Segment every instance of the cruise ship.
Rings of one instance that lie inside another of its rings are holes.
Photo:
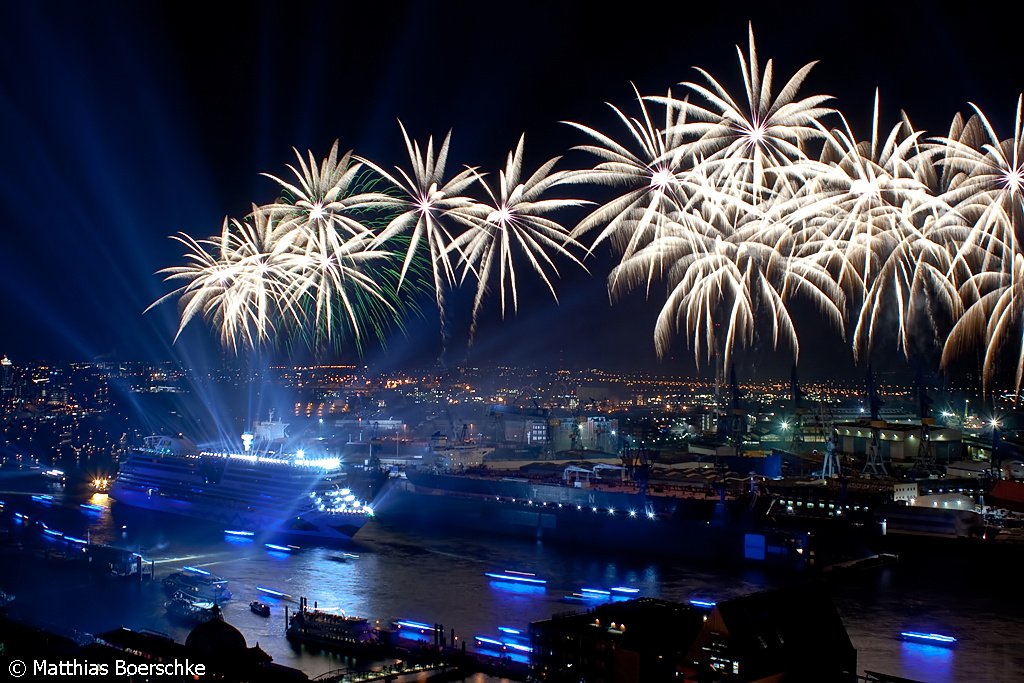
[[[300,450],[287,455],[252,448],[253,436],[246,433],[243,437],[244,449],[240,452],[201,450],[187,439],[162,436],[146,437],[142,446],[130,450],[110,491],[111,497],[125,505],[205,520],[236,532],[266,534],[279,533],[342,539],[354,536],[372,515],[372,510],[349,490],[339,486],[344,477],[338,458],[309,458]]]

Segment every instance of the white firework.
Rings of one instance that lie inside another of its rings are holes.
[[[666,355],[676,335],[686,333],[697,363],[717,357],[725,368],[730,365],[735,347],[753,344],[759,323],[767,322],[773,348],[784,342],[799,356],[799,340],[789,308],[794,299],[807,299],[842,333],[845,296],[825,267],[811,260],[797,257],[783,248],[785,230],[778,225],[766,228],[764,222],[737,211],[732,224],[723,226],[693,219],[666,234],[657,245],[651,244],[620,264],[609,278],[635,284],[646,279],[652,260],[670,259],[671,265],[667,272],[668,294],[655,326],[655,346],[660,356]],[[719,322],[725,332],[718,332]]]
[[[432,135],[428,140],[425,150],[421,150],[419,143],[411,140],[403,125],[399,122],[411,165],[411,172],[396,167],[393,174],[368,159],[361,159],[395,187],[402,196],[394,200],[400,212],[377,236],[375,244],[380,245],[397,236],[411,233],[399,281],[401,287],[422,241],[426,243],[442,330],[442,335],[446,337],[445,290],[456,280],[451,258],[451,244],[454,237],[446,225],[446,213],[469,206],[474,201],[463,193],[476,179],[475,169],[467,168],[445,181],[451,133],[447,134],[436,155]]]
[[[1024,260],[1021,237],[1024,232],[1024,125],[1021,118],[1024,98],[1018,98],[1012,137],[1001,140],[983,112],[972,103],[975,115],[957,135],[942,139],[948,150],[942,160],[948,176],[947,200],[956,207],[956,218],[961,221],[956,241],[958,263],[970,271],[959,288],[966,311],[953,328],[943,351],[943,362],[948,365],[964,348],[982,343],[984,347],[983,377],[986,389],[996,374],[998,356],[1016,330],[1019,347],[1015,373],[1016,389],[1020,390],[1024,368],[1024,334],[1019,330],[1024,312]]]
[[[525,136],[521,136],[516,148],[509,153],[505,169],[499,172],[497,189],[493,190],[482,176],[474,175],[490,201],[457,208],[447,212],[451,217],[466,226],[466,230],[452,242],[450,249],[462,254],[462,281],[471,271],[477,279],[477,291],[474,299],[471,332],[471,342],[475,333],[479,314],[496,268],[501,309],[504,317],[508,299],[514,312],[518,310],[518,291],[516,269],[516,254],[521,253],[530,267],[543,281],[557,302],[558,298],[551,278],[559,276],[552,254],[564,257],[583,267],[581,263],[568,247],[579,246],[568,230],[548,215],[563,209],[588,203],[577,199],[544,198],[545,194],[553,187],[565,181],[568,176],[567,172],[553,170],[560,157],[552,158],[524,180],[522,171]]]
[[[634,87],[642,118],[629,117],[617,107],[609,104],[628,132],[627,144],[622,144],[594,128],[573,122],[565,122],[592,138],[595,144],[580,145],[574,148],[597,157],[598,162],[593,168],[574,172],[569,175],[571,181],[625,189],[623,193],[604,203],[576,225],[571,234],[577,239],[597,228],[604,227],[592,242],[591,250],[606,239],[611,239],[623,258],[627,258],[648,243],[659,239],[672,214],[683,210],[684,199],[678,176],[683,170],[685,138],[679,125],[685,121],[685,108],[666,107],[664,127],[659,128],[654,125],[644,100]]]
[[[169,281],[186,281],[183,285],[155,303],[179,296],[183,306],[178,334],[198,314],[217,328],[222,345],[238,350],[280,340],[297,333],[308,335],[317,342],[337,339],[337,323],[350,331],[356,347],[360,347],[366,322],[379,329],[378,318],[396,313],[391,297],[383,290],[375,267],[391,259],[391,254],[373,247],[377,235],[365,222],[395,203],[393,199],[381,193],[366,191],[360,175],[361,164],[353,163],[351,152],[338,156],[338,142],[319,165],[310,153],[308,163],[297,151],[298,167],[290,167],[296,179],[293,183],[265,173],[280,185],[283,195],[276,203],[254,208],[245,220],[225,219],[220,237],[197,241],[184,234],[174,237],[185,246],[189,265],[162,270]]]
[[[172,238],[185,246],[189,265],[166,268],[160,272],[171,282],[184,281],[183,285],[156,301],[150,308],[170,299],[179,298],[182,307],[177,337],[188,323],[198,315],[217,327],[222,345],[238,350],[240,346],[254,347],[270,340],[276,330],[275,321],[283,315],[297,315],[290,293],[291,276],[279,265],[280,257],[289,247],[277,240],[279,234],[273,221],[267,214],[256,211],[250,221],[224,220],[221,236],[198,241],[183,233]]]
[[[353,152],[349,150],[339,158],[339,142],[335,141],[329,153],[318,166],[311,151],[307,162],[298,150],[294,150],[299,166],[287,165],[295,177],[292,183],[271,174],[261,174],[276,182],[285,195],[275,203],[263,206],[261,210],[272,216],[283,229],[294,229],[298,232],[293,236],[297,244],[302,245],[304,236],[328,246],[340,244],[352,237],[365,237],[369,231],[361,220],[370,212],[388,208],[395,204],[395,200],[384,193],[366,191],[361,183],[362,163],[353,162]]]
[[[685,82],[681,84],[705,102],[704,107],[687,100],[679,101],[668,98],[651,98],[686,111],[687,121],[678,125],[679,133],[696,141],[689,145],[688,154],[709,165],[717,184],[729,194],[739,197],[748,192],[752,194],[751,203],[757,204],[770,198],[779,181],[791,188],[795,181],[806,182],[805,171],[813,171],[815,167],[797,164],[808,160],[807,143],[826,137],[820,120],[836,111],[823,105],[832,98],[823,94],[797,99],[800,88],[816,62],[807,63],[789,79],[777,95],[773,96],[774,69],[772,60],[768,60],[762,71],[758,60],[752,26],[750,26],[747,57],[738,45],[737,49],[744,85],[744,100],[738,101],[707,71],[697,68],[705,83]]]
[[[871,349],[881,312],[892,310],[896,313],[898,345],[907,353],[911,317],[929,308],[918,301],[938,293],[946,307],[954,307],[955,291],[944,279],[950,264],[944,247],[932,240],[937,220],[950,211],[948,206],[932,194],[922,173],[932,149],[921,145],[921,133],[913,130],[908,120],[901,120],[882,138],[879,126],[879,98],[876,90],[870,140],[858,141],[845,118],[840,115],[841,127],[828,132],[819,162],[801,162],[816,167],[792,197],[777,200],[771,208],[772,219],[792,225],[796,256],[823,264],[845,291],[851,303],[860,302],[859,310],[854,313],[857,323],[852,337],[855,357]],[[884,299],[896,301],[895,308],[876,305]]]
[[[1017,252],[1007,270],[1002,271],[996,270],[983,271],[974,275],[969,283],[971,292],[982,292],[972,302],[953,327],[943,351],[943,364],[949,364],[966,350],[984,343],[983,378],[983,388],[987,390],[988,386],[997,374],[999,354],[1005,345],[1011,343],[1015,333],[1018,346],[1015,374],[1015,388],[1019,394],[1024,378],[1024,333],[1020,329],[1024,313],[1024,254]]]

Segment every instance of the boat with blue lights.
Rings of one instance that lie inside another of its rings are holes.
[[[345,475],[337,458],[307,456],[300,448],[291,454],[264,447],[277,442],[259,436],[266,423],[257,423],[256,434],[243,434],[243,448],[236,450],[201,449],[187,439],[179,437],[153,436],[145,438],[142,447],[131,448],[110,490],[110,496],[120,504],[204,520],[232,530],[255,530],[263,534],[279,533],[342,539],[352,538],[373,514],[371,508],[343,485]]]
[[[942,634],[910,631],[905,631],[900,633],[900,640],[908,642],[947,648],[955,648],[959,640],[952,636]]]
[[[168,601],[163,604],[169,615],[188,622],[200,623],[210,620],[214,615],[215,601],[199,599],[182,591],[176,591]]]
[[[163,585],[167,591],[175,594],[180,593],[193,599],[213,601],[220,603],[231,599],[232,595],[228,587],[228,580],[200,568],[186,567],[179,571],[171,574],[164,578]]]

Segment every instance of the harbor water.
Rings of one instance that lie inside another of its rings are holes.
[[[300,668],[312,677],[350,664],[342,658],[293,648],[285,638],[285,606],[293,612],[301,595],[320,607],[388,622],[396,618],[441,624],[472,644],[474,635],[497,633],[499,626],[523,629],[532,621],[587,606],[563,602],[564,597],[587,587],[625,586],[638,589],[640,595],[675,600],[721,600],[806,579],[806,575],[767,573],[755,568],[722,568],[478,535],[423,535],[372,520],[351,544],[324,547],[302,540],[287,553],[267,548],[263,537],[233,537],[193,521],[123,508],[102,494],[83,499],[54,489],[52,501],[32,500],[29,491],[8,490],[0,495],[5,502],[0,528],[6,529],[0,568],[0,589],[18,596],[8,611],[15,618],[57,628],[98,634],[121,626],[163,632],[182,642],[192,626],[169,617],[162,604],[168,597],[159,579],[188,565],[228,578],[233,598],[223,606],[226,620],[243,632],[250,646],[258,644],[280,664]],[[930,682],[1021,680],[1024,667],[1024,604],[1013,567],[973,567],[968,557],[902,561],[892,566],[849,572],[828,583],[857,652],[859,668]],[[99,578],[87,566],[44,551],[49,543],[56,551],[63,541],[43,539],[37,521],[68,534],[140,552],[158,580]],[[956,650],[902,642],[897,635],[905,630],[953,634],[960,640]],[[534,573],[548,582],[542,587],[495,581],[484,574],[507,570]],[[248,602],[257,598],[272,606],[269,619],[250,613]],[[291,596],[277,598],[260,587]],[[15,511],[29,516],[29,521],[14,518]]]

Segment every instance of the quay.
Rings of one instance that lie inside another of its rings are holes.
[[[368,671],[352,670],[347,668],[329,671],[312,679],[314,681],[322,683],[371,683],[377,681],[393,681],[398,677],[410,674],[458,674],[462,672],[457,668],[447,664],[428,665],[420,664],[402,664],[387,665],[379,671]]]

